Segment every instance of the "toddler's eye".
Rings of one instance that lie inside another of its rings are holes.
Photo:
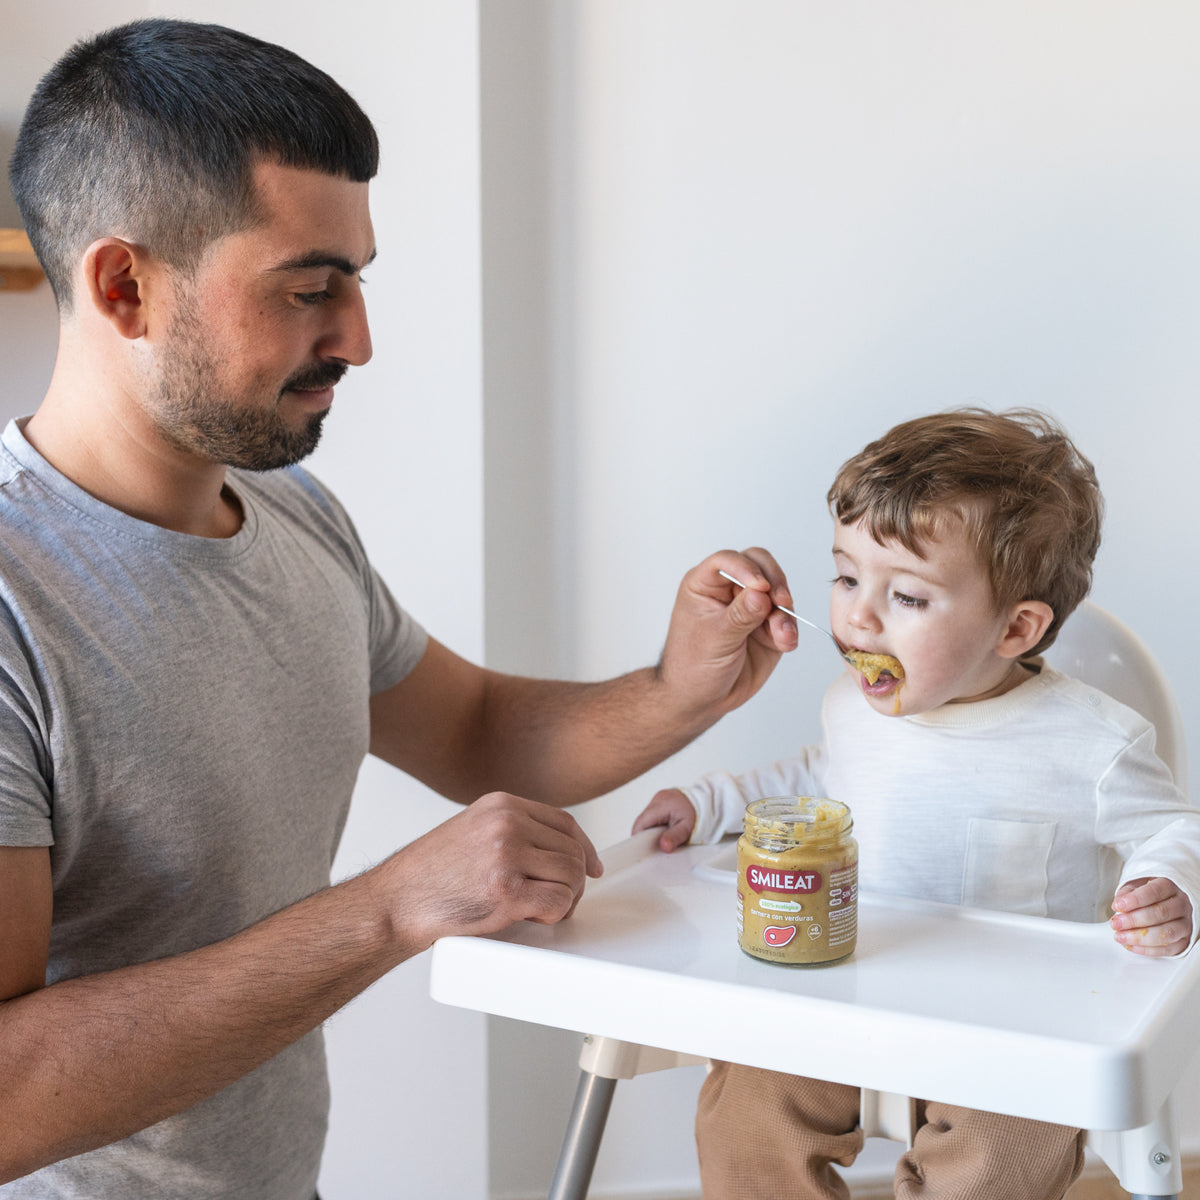
[[[831,586],[842,586],[846,588],[853,588],[857,582],[855,578],[845,575],[840,575],[831,580]]]
[[[894,592],[893,597],[897,604],[903,607],[919,609],[927,606],[928,601],[924,599],[918,598],[899,592]]]

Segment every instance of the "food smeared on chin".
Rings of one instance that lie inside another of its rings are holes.
[[[882,675],[890,676],[894,683],[894,700],[893,715],[899,714],[901,709],[900,692],[905,676],[904,668],[898,660],[890,655],[872,653],[851,649],[844,652],[851,665],[863,675],[869,685],[875,686]]]

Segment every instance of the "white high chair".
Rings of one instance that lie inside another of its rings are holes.
[[[1094,603],[1084,602],[1065,624],[1046,658],[1052,666],[1092,685],[1135,709],[1155,725],[1158,754],[1171,768],[1181,788],[1186,791],[1186,742],[1178,706],[1164,673],[1139,638],[1119,620]],[[611,1038],[586,1036],[580,1059],[581,1075],[548,1200],[584,1200],[617,1080],[655,1071],[706,1062],[704,1058],[632,1044]],[[1106,1163],[1133,1200],[1176,1200],[1182,1181],[1178,1136],[1169,1097],[1155,1119],[1140,1128],[1118,1132],[1089,1131],[1086,1144]],[[908,1095],[862,1089],[861,1123],[867,1137],[880,1137],[912,1145],[916,1127],[916,1100]]]

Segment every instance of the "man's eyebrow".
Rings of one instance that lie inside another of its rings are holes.
[[[347,276],[356,276],[376,258],[377,251],[373,250],[362,267],[356,266],[349,260],[339,255],[320,251],[312,251],[284,261],[273,267],[272,271],[281,273],[327,267],[332,268]]]

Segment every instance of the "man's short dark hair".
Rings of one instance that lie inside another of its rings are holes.
[[[72,273],[79,256],[99,236],[126,236],[183,272],[193,269],[212,240],[249,227],[258,219],[251,172],[261,160],[366,182],[378,169],[378,139],[370,121],[350,95],[327,74],[286,49],[218,25],[159,19],[134,21],[75,44],[41,81],[26,110],[9,170],[13,190],[25,227],[62,309],[72,308]]]

